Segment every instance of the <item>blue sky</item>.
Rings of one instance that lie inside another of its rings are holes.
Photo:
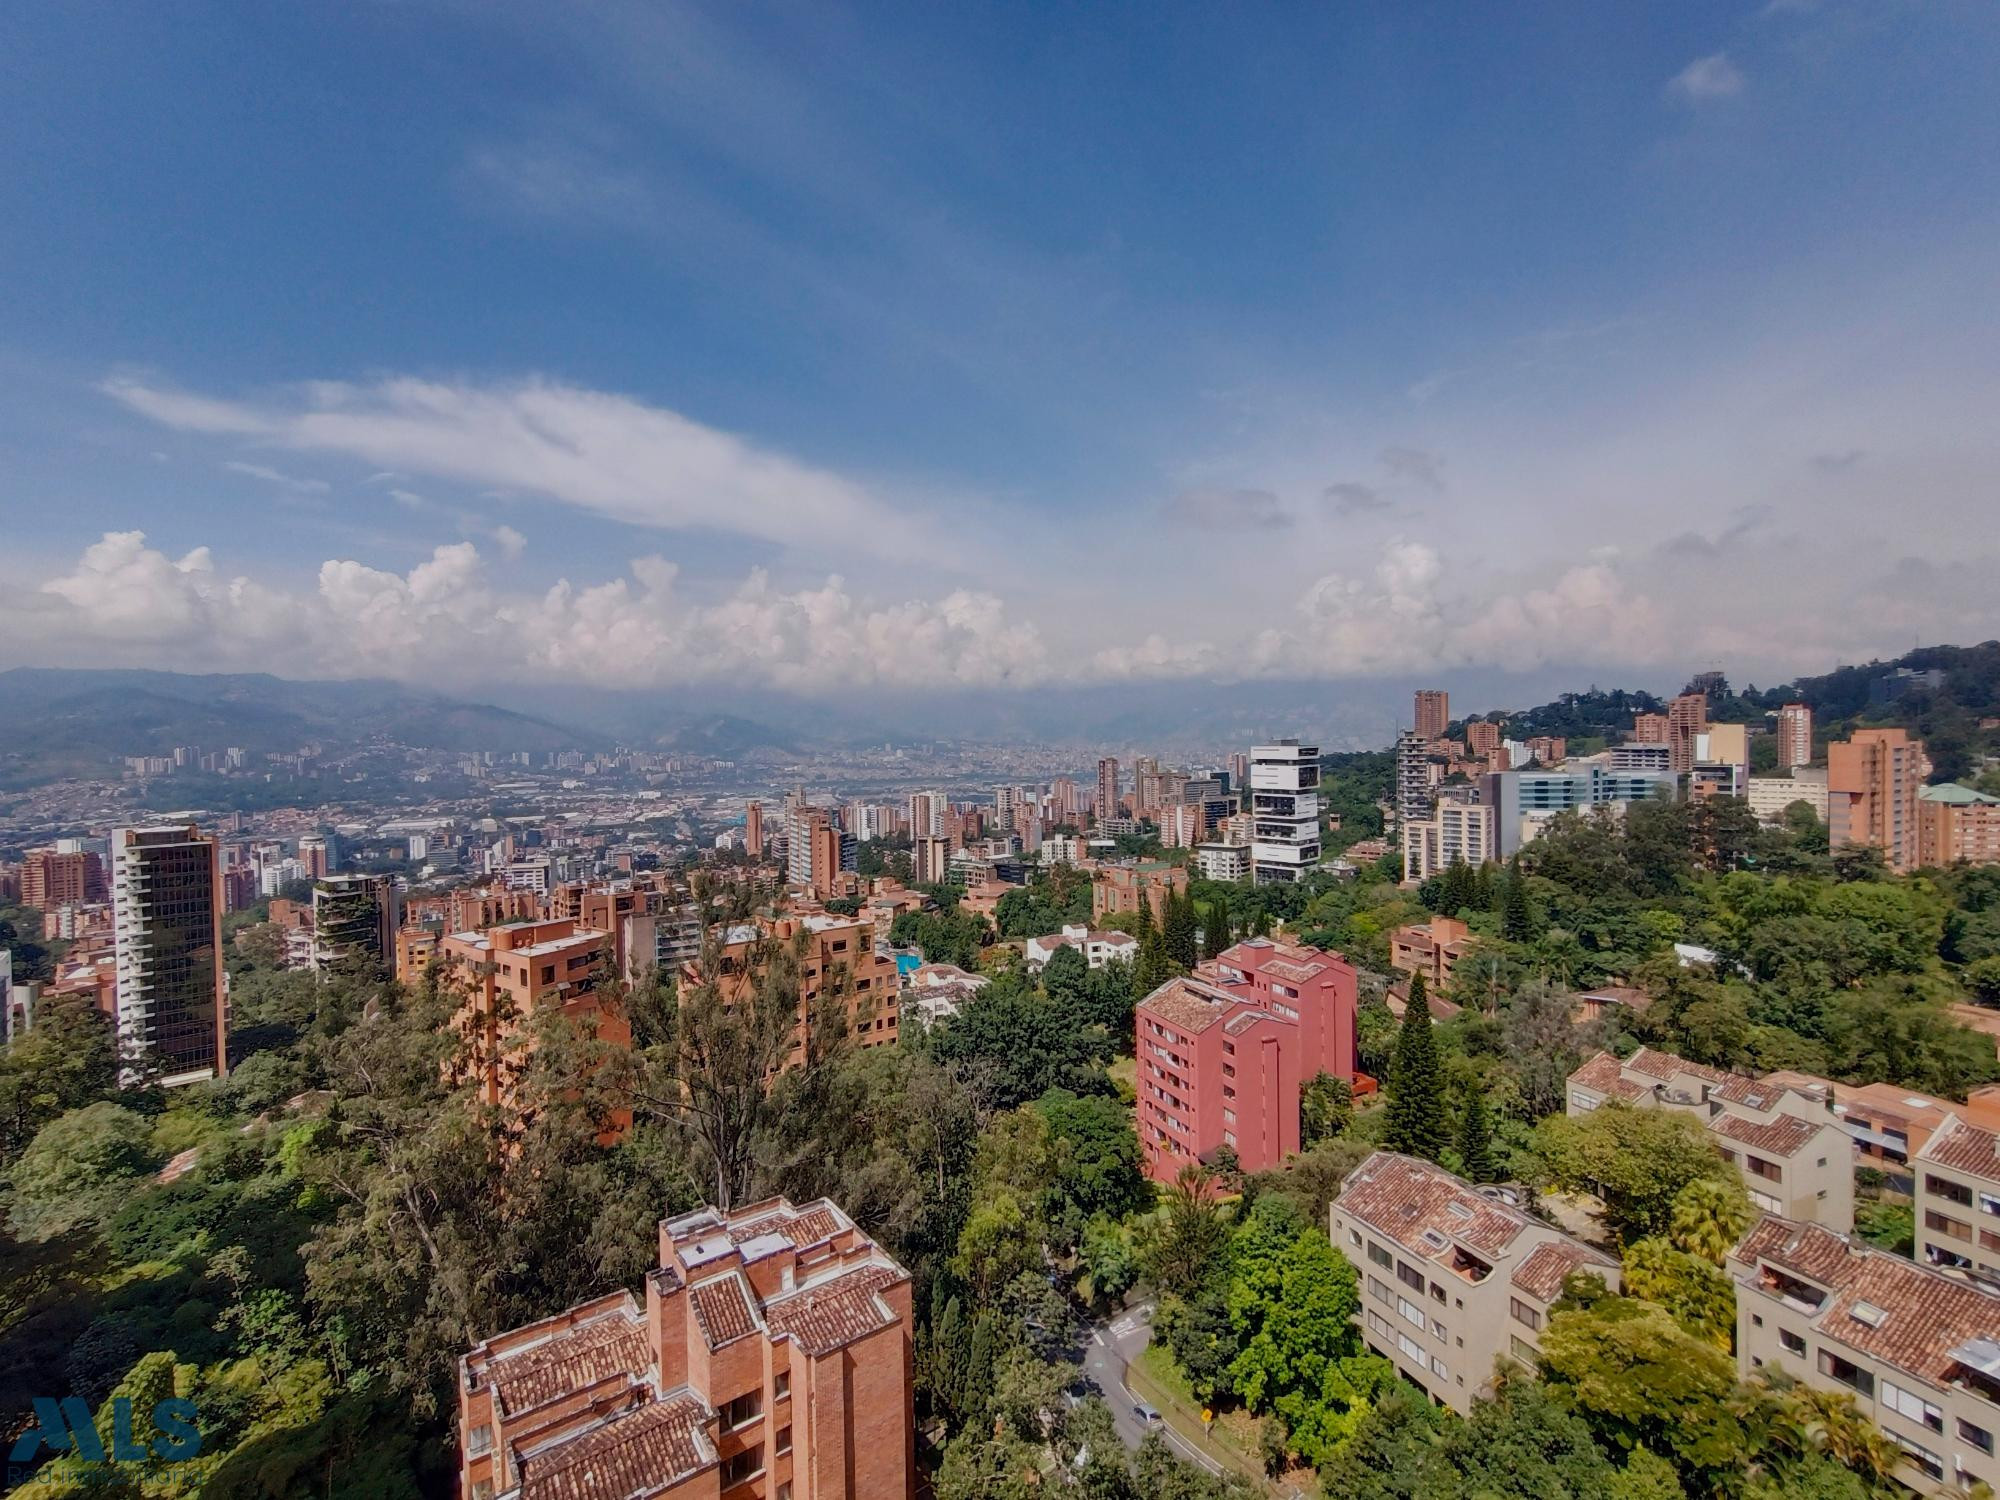
[[[1254,675],[1381,678],[1577,661],[1655,678],[1713,662],[1767,676],[1929,640],[1993,636],[2000,323],[2000,11],[1986,3],[977,7],[412,4],[9,7],[0,19],[0,520],[0,661],[165,663],[430,677],[473,654],[506,672],[651,686],[722,678],[809,689]]]

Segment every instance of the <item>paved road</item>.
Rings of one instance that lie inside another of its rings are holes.
[[[1134,1411],[1139,1398],[1126,1383],[1126,1366],[1150,1343],[1152,1303],[1143,1303],[1112,1319],[1091,1323],[1084,1328],[1083,1364],[1086,1375],[1109,1404],[1120,1439],[1136,1451],[1149,1430],[1160,1430],[1179,1455],[1212,1473],[1222,1473],[1222,1465],[1184,1439],[1165,1422],[1148,1423]]]

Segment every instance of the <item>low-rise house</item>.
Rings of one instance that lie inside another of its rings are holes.
[[[1566,1111],[1573,1119],[1613,1101],[1634,1107],[1677,1109],[1698,1119],[1709,1131],[1720,1154],[1739,1170],[1753,1203],[1763,1212],[1781,1214],[1847,1232],[1853,1223],[1854,1163],[1851,1141],[1827,1094],[1696,1064],[1656,1049],[1642,1048],[1623,1061],[1607,1051],[1596,1054],[1569,1076]]]
[[[903,975],[903,1013],[917,1012],[930,1025],[955,1014],[990,982],[990,977],[970,972],[949,963],[922,964]]]
[[[1861,1245],[1820,1226],[1767,1215],[1730,1254],[1727,1266],[1738,1287],[1736,1345],[1741,1374],[1774,1371],[1815,1387],[1852,1396],[1859,1410],[1903,1450],[1906,1460],[1897,1477],[1922,1492],[2000,1482],[1994,1447],[2000,1430],[2000,1295],[1896,1255]]]
[[[910,1276],[828,1200],[796,1206],[780,1198],[727,1213],[709,1208],[660,1224],[660,1268],[647,1275],[643,1307],[629,1292],[619,1291],[478,1343],[459,1363],[460,1494],[470,1500],[752,1500],[894,1500],[915,1494]]]
[[[1422,974],[1431,990],[1442,991],[1449,983],[1455,965],[1471,948],[1472,936],[1466,924],[1453,918],[1436,916],[1425,922],[1408,924],[1393,931],[1390,940],[1390,958],[1393,969],[1410,974]]]
[[[1059,951],[1066,947],[1078,949],[1084,957],[1088,968],[1097,969],[1114,960],[1132,960],[1137,956],[1138,941],[1124,932],[1094,930],[1086,925],[1066,924],[1058,934],[1027,938],[1024,949],[1024,961],[1031,972],[1038,972]]]
[[[1482,1190],[1426,1160],[1378,1151],[1350,1173],[1329,1212],[1332,1241],[1355,1266],[1363,1290],[1360,1320],[1364,1342],[1435,1400],[1466,1414],[1475,1400],[1491,1395],[1500,1361],[1536,1368],[1540,1335],[1569,1274],[1594,1273],[1616,1290],[1620,1266],[1606,1254],[1538,1220],[1506,1200],[1502,1190]]]

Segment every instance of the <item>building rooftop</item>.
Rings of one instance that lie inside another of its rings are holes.
[[[1460,1270],[1454,1263],[1461,1247],[1490,1262],[1505,1256],[1523,1233],[1539,1223],[1523,1211],[1478,1191],[1475,1187],[1432,1163],[1400,1154],[1377,1151],[1348,1175],[1337,1203],[1344,1212],[1387,1237],[1411,1255],[1443,1265],[1472,1280],[1484,1280],[1484,1274]],[[1555,1257],[1525,1258],[1515,1274],[1530,1279],[1519,1283],[1531,1291],[1550,1282],[1559,1289],[1562,1278],[1575,1269],[1616,1270],[1617,1262],[1581,1242],[1564,1237],[1556,1242],[1565,1258],[1559,1271]]]
[[[1767,1214],[1731,1253],[1731,1260],[1750,1273],[1768,1265],[1823,1287],[1829,1293],[1811,1320],[1816,1331],[1937,1386],[1951,1385],[1959,1370],[1978,1358],[1977,1345],[2000,1331],[2000,1295],[1890,1253],[1859,1245],[1829,1230]]]
[[[1707,1121],[1709,1131],[1730,1141],[1765,1155],[1788,1159],[1807,1147],[1825,1126],[1836,1124],[1830,1116],[1820,1124],[1789,1115],[1782,1115],[1771,1121],[1763,1123],[1723,1113]]]
[[[1197,1035],[1228,1017],[1232,1010],[1250,1003],[1244,997],[1190,976],[1178,976],[1167,981],[1139,1002],[1139,1006],[1183,1031]]]
[[[522,1454],[520,1500],[598,1500],[605,1495],[648,1496],[719,1461],[705,1431],[709,1411],[699,1397],[684,1389],[665,1399],[634,1407],[580,1434],[558,1436],[540,1449]]]
[[[1954,1114],[1950,1114],[1917,1155],[1919,1160],[1966,1173],[2000,1179],[2000,1134],[1973,1124]]]
[[[1925,786],[1917,793],[1921,801],[1954,805],[2000,805],[2000,798],[1955,783]]]

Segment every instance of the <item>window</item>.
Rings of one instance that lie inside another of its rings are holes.
[[[1398,1278],[1403,1284],[1420,1293],[1425,1291],[1427,1282],[1422,1273],[1406,1263],[1397,1261],[1396,1270]]]
[[[1968,1444],[1989,1455],[1994,1453],[1994,1435],[1986,1429],[1978,1426],[1963,1418],[1958,1418],[1957,1423],[1957,1433],[1959,1440]]]
[[[773,1380],[773,1399],[784,1399],[789,1396],[790,1378],[788,1370],[775,1373]]]
[[[1530,1367],[1534,1366],[1537,1360],[1537,1354],[1533,1346],[1517,1336],[1510,1336],[1510,1348],[1514,1357]]]
[[[1370,1261],[1387,1270],[1393,1263],[1393,1257],[1381,1246],[1371,1241],[1367,1246],[1367,1254]]]
[[[792,1449],[791,1426],[787,1425],[778,1430],[775,1437],[774,1448],[775,1454],[781,1456],[789,1453]]]
[[[1350,1229],[1349,1236],[1351,1245],[1355,1247],[1359,1247],[1363,1244],[1362,1237],[1358,1230]]]
[[[1422,1346],[1409,1336],[1399,1334],[1398,1343],[1403,1353],[1413,1360],[1418,1370],[1422,1370],[1426,1367],[1427,1355]]]
[[[763,1471],[763,1445],[758,1445],[723,1460],[721,1467],[720,1481],[721,1488],[725,1490],[749,1480]]]
[[[1510,1309],[1514,1319],[1533,1330],[1539,1330],[1543,1322],[1542,1314],[1536,1309],[1517,1298],[1510,1298]]]
[[[1367,1281],[1368,1289],[1370,1296],[1386,1305],[1396,1300],[1386,1283],[1372,1276]]]
[[[1398,1311],[1405,1321],[1410,1323],[1421,1331],[1426,1327],[1426,1316],[1421,1305],[1404,1298],[1398,1298]]]
[[[774,1500],[792,1500],[793,1488],[791,1481],[785,1481],[779,1485],[774,1494]]]
[[[1865,1396],[1873,1397],[1875,1390],[1875,1381],[1873,1375],[1828,1350],[1822,1349],[1819,1356],[1819,1371]]]
[[[1430,1366],[1433,1373],[1442,1378],[1447,1378],[1450,1373],[1441,1359],[1433,1355],[1430,1360]]]
[[[1447,1299],[1446,1290],[1442,1284],[1433,1282],[1430,1287],[1432,1299],[1440,1305],[1446,1304]]]
[[[1933,1210],[1926,1210],[1924,1217],[1925,1227],[1959,1240],[1971,1240],[1971,1225]]]
[[[1896,1434],[1889,1434],[1913,1463],[1933,1479],[1942,1479],[1944,1470],[1940,1456],[1922,1445]]]
[[[468,1456],[477,1457],[490,1451],[493,1445],[492,1429],[490,1425],[482,1424],[470,1430],[467,1448]]]
[[[719,1411],[721,1430],[730,1431],[739,1428],[756,1419],[761,1414],[761,1393],[752,1391],[734,1398],[724,1405]]]
[[[1915,1393],[1906,1390],[1892,1382],[1885,1380],[1882,1385],[1881,1403],[1911,1421],[1922,1425],[1935,1432],[1942,1433],[1944,1429],[1943,1415],[1940,1408]]]
[[[1933,1174],[1926,1174],[1925,1187],[1927,1192],[1963,1206],[1971,1206],[1973,1199],[1972,1190],[1964,1185],[1941,1178]]]
[[[492,1500],[494,1492],[493,1481],[489,1479],[482,1479],[474,1482],[471,1491],[471,1500]]]

